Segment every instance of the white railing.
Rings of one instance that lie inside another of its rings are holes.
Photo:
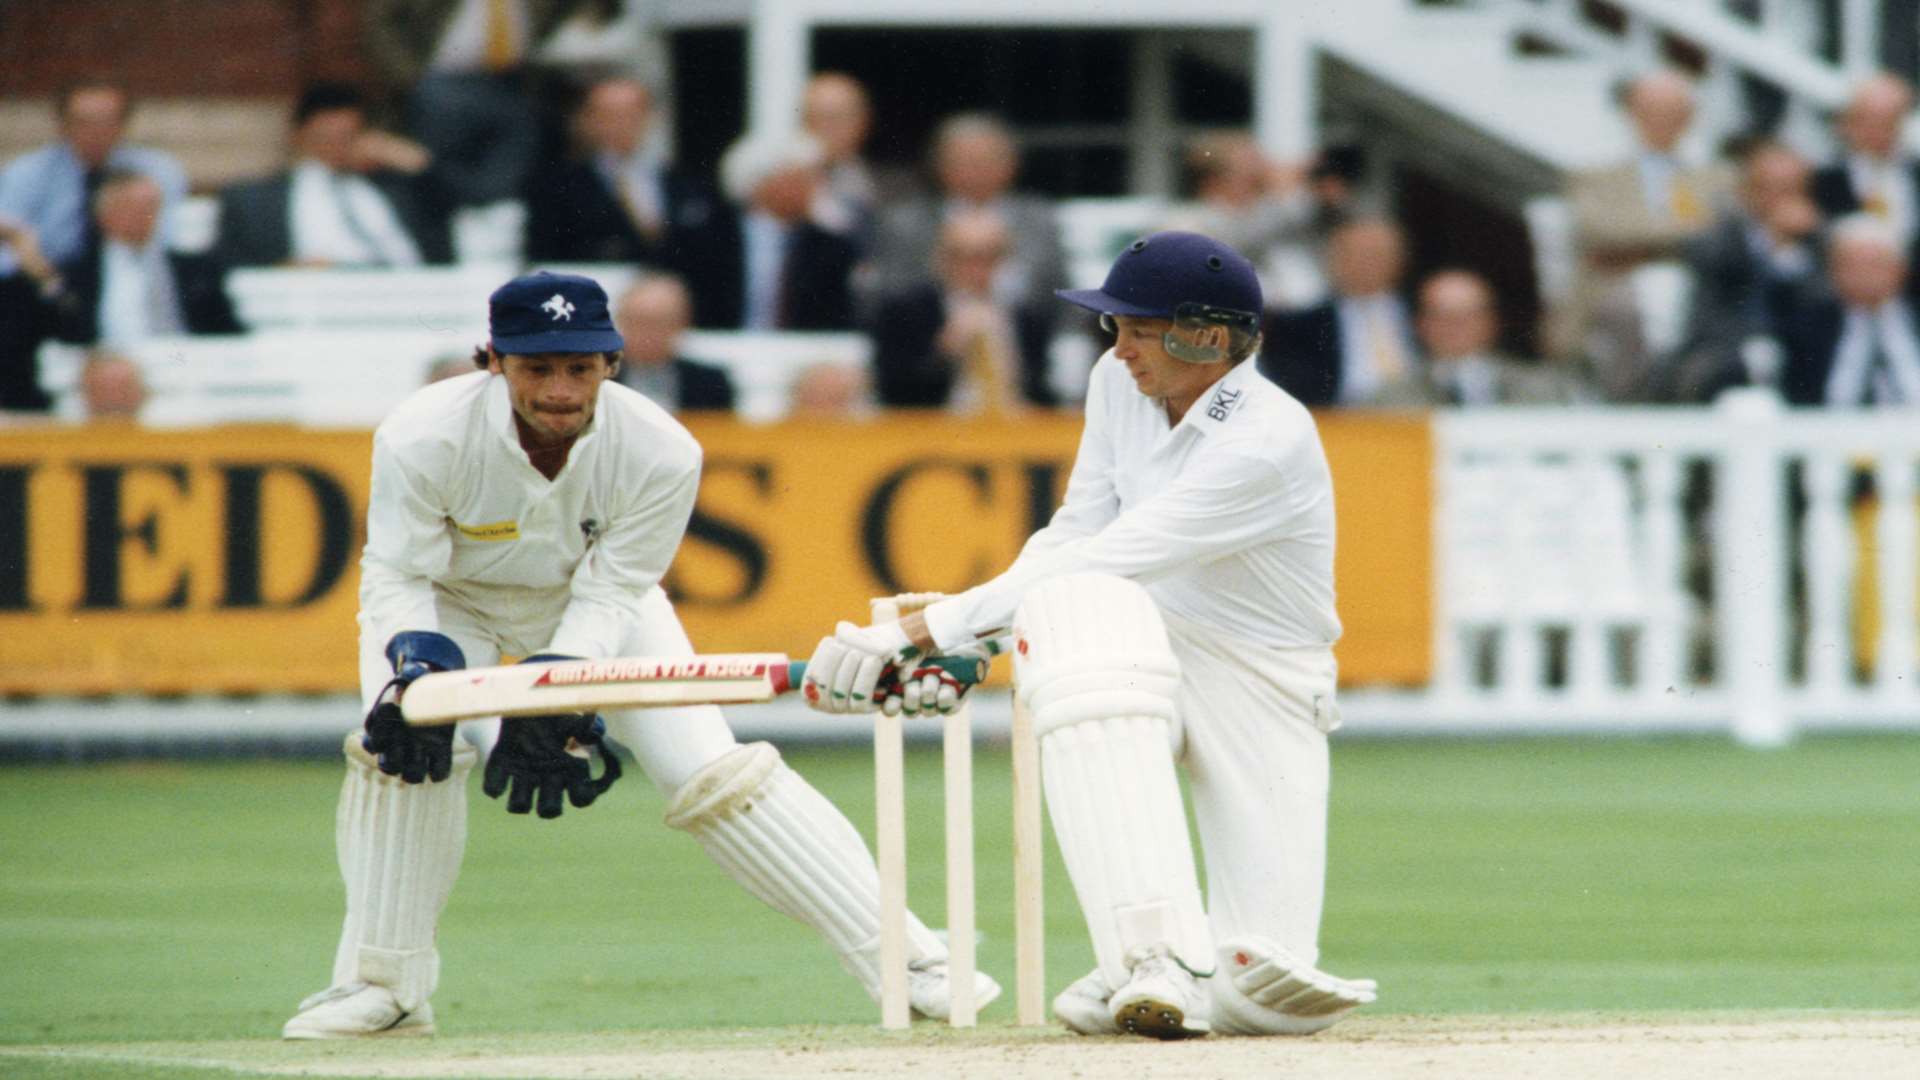
[[[1617,731],[1720,727],[1755,745],[1778,744],[1805,727],[1920,726],[1920,689],[1916,689],[1916,466],[1920,464],[1920,415],[1904,412],[1786,411],[1767,393],[1752,391],[1708,410],[1484,410],[1436,414],[1436,671],[1430,688],[1398,702],[1360,700],[1348,714],[1447,727],[1559,727]],[[1855,596],[1871,567],[1877,616]]]

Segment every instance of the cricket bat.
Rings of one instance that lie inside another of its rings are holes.
[[[417,726],[443,725],[470,718],[530,716],[597,711],[601,709],[700,704],[742,704],[768,701],[803,684],[806,663],[778,653],[699,655],[673,658],[637,657],[541,662],[430,673],[414,681],[401,697],[401,710],[408,723]],[[942,669],[965,686],[979,683],[986,675],[986,661],[962,657],[934,657],[922,663]],[[882,677],[881,690],[899,681],[897,668]]]

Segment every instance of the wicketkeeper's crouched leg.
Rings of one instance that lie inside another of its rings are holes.
[[[879,885],[876,864],[856,829],[836,807],[783,762],[772,744],[761,742],[736,747],[695,774],[672,797],[665,817],[668,825],[690,833],[728,874],[768,906],[819,931],[876,1002],[880,994],[879,939]],[[944,1019],[951,1008],[945,974],[946,947],[919,919],[907,913],[909,989],[914,1009],[924,1015]],[[998,985],[982,975],[976,983],[976,1000],[983,1005],[999,994]]]
[[[690,834],[735,881],[770,907],[818,931],[877,1002],[879,993],[879,887],[876,863],[856,829],[836,807],[783,762],[771,743],[738,744],[719,709],[711,705],[609,713],[606,719],[615,738],[632,751],[639,766],[669,799],[666,823]],[[910,999],[920,1014],[945,1019],[950,1009],[945,967],[947,948],[919,919],[907,914]],[[651,656],[684,656],[695,652],[663,592],[655,588],[643,600],[643,620],[632,629],[623,651]],[[1000,993],[997,984],[982,974],[976,979],[976,1003],[984,1005]]]
[[[452,774],[445,782],[410,784],[380,771],[361,745],[357,730],[345,740],[346,772],[336,816],[336,848],[347,895],[347,908],[330,988],[305,1000],[282,1032],[287,1038],[333,1038],[386,1033],[423,1034],[433,1031],[429,999],[437,982],[440,961],[435,946],[436,923],[451,893],[463,855],[466,832],[466,783],[478,754],[464,743],[455,742]]]

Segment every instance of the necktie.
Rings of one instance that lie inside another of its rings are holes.
[[[485,52],[485,64],[488,70],[498,72],[512,67],[518,58],[509,11],[509,0],[488,0]]]
[[[1378,382],[1383,386],[1399,381],[1406,373],[1406,354],[1384,303],[1376,302],[1371,305],[1367,318],[1368,354],[1370,366]]]
[[[367,254],[368,265],[385,266],[392,262],[383,246],[355,211],[351,194],[347,187],[347,178],[333,173],[330,177],[330,186],[348,231],[363,247]]]
[[[1888,170],[1882,167],[1875,167],[1872,173],[1870,186],[1861,201],[1863,211],[1884,219],[1891,216],[1891,202],[1887,195],[1888,177]]]
[[[1884,323],[1884,315],[1870,320],[1870,355],[1866,378],[1863,386],[1862,405],[1896,405],[1902,402],[1901,389],[1893,373],[1889,356],[1885,346],[1887,327]]]
[[[84,191],[82,209],[82,250],[91,249],[99,239],[94,212],[94,205],[97,193],[105,175],[105,168],[96,167],[86,169],[84,173]]]
[[[1700,223],[1704,217],[1704,209],[1698,196],[1691,184],[1677,173],[1670,184],[1670,212],[1676,222],[1689,225]]]
[[[160,246],[156,243],[150,246],[141,258],[145,269],[147,324],[149,333],[156,336],[174,336],[185,332],[176,286],[171,265]]]

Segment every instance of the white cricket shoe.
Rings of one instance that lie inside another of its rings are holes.
[[[951,1018],[951,983],[948,963],[945,959],[908,966],[908,989],[910,1005],[914,1013],[926,1018],[944,1021]],[[986,973],[976,970],[974,982],[974,1001],[976,1012],[982,1010],[1001,994],[1001,986]]]
[[[1072,983],[1052,1000],[1053,1013],[1069,1030],[1082,1035],[1122,1035],[1122,1029],[1115,1021],[1109,1005],[1112,991],[1100,969],[1096,969]]]
[[[423,1003],[416,1011],[402,1009],[388,988],[356,981],[322,991],[302,1001],[296,1014],[283,1026],[282,1037],[289,1040],[332,1039],[383,1036],[425,1036],[434,1034],[435,1029],[431,1005]]]
[[[1166,945],[1157,945],[1133,951],[1129,956],[1130,980],[1112,995],[1108,1005],[1112,1019],[1124,1032],[1166,1040],[1190,1038],[1207,1034],[1211,1028],[1206,1016],[1208,999],[1197,978],[1176,960]]]
[[[1213,1016],[1223,1033],[1257,1035],[1305,1035],[1324,1030],[1357,1008],[1377,1000],[1377,984],[1372,979],[1344,979],[1319,970],[1267,938],[1245,937],[1221,943],[1218,948],[1218,967],[1213,982]]]

